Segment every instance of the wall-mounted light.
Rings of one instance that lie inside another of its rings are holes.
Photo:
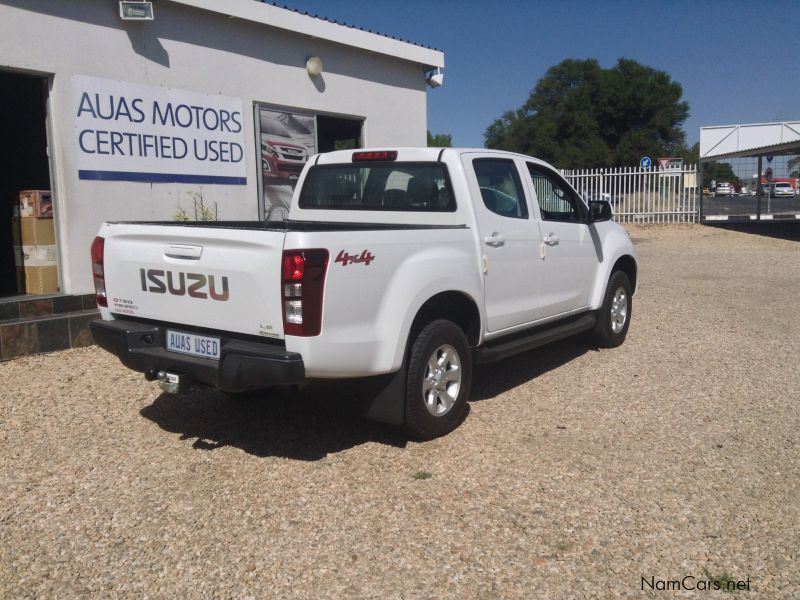
[[[324,66],[323,62],[320,57],[315,56],[311,56],[306,61],[306,69],[309,76],[314,77],[319,76],[323,72]]]
[[[119,15],[122,20],[132,20],[137,21],[154,20],[154,12],[152,2],[146,1],[120,0],[119,5]]]
[[[440,86],[443,84],[444,77],[444,73],[442,67],[438,67],[434,69],[425,73],[426,83],[432,88]]]

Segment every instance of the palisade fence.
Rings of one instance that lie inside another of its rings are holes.
[[[560,171],[570,184],[587,200],[606,200],[611,203],[615,221],[622,223],[698,223],[699,198],[697,165],[684,165],[680,168],[672,169],[625,167],[599,169],[565,170]]]

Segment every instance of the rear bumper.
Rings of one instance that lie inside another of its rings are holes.
[[[272,386],[299,383],[305,379],[305,372],[302,356],[268,344],[221,337],[221,357],[219,361],[168,352],[165,348],[165,327],[123,320],[104,321],[95,319],[90,325],[96,344],[115,355],[130,369],[144,373],[149,378],[154,378],[159,370],[188,375],[195,381],[216,387],[225,391],[236,392]]]

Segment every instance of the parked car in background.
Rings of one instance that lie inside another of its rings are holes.
[[[735,191],[733,185],[727,182],[721,182],[716,185],[714,196],[729,196],[734,195]]]
[[[584,192],[582,195],[586,202],[597,201],[601,201],[608,202],[611,204],[617,204],[623,202],[624,198],[622,196],[609,193],[590,193]]]
[[[770,185],[770,196],[774,198],[783,197],[795,198],[795,191],[791,184],[787,182],[777,182]]]

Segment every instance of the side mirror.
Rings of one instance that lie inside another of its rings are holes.
[[[590,214],[590,221],[595,222],[608,221],[612,219],[612,209],[610,203],[604,200],[597,201],[597,199],[589,202]]]

